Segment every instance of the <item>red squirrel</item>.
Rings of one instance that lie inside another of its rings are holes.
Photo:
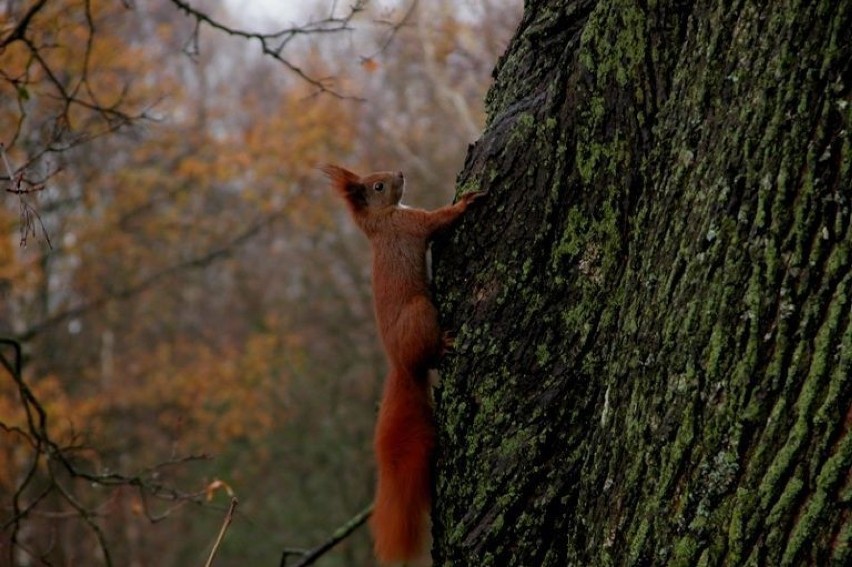
[[[405,185],[403,172],[376,172],[363,177],[338,166],[326,165],[320,168],[329,178],[333,187],[344,199],[356,223],[369,239],[373,257],[372,270],[375,316],[390,368],[385,384],[375,432],[374,447],[377,461],[378,481],[371,523],[375,553],[381,562],[410,561],[421,549],[431,499],[430,462],[435,436],[429,396],[428,370],[434,368],[451,341],[440,329],[437,310],[431,298],[426,263],[427,243],[437,232],[451,225],[482,192],[467,193],[456,203],[431,211],[407,207],[400,204]]]

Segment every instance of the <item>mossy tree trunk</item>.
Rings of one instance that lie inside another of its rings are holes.
[[[433,524],[435,565],[835,565],[850,563],[852,340],[852,271],[850,267],[852,12],[852,0],[737,2],[527,0],[524,18],[497,70],[488,101],[489,122],[480,141],[471,148],[458,188],[490,190],[449,239],[435,246],[436,288],[444,325],[456,334],[455,351],[445,360],[435,400],[439,432]]]

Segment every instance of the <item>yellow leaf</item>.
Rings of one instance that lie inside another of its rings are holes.
[[[233,497],[234,493],[231,487],[225,482],[218,479],[214,479],[205,489],[205,495],[207,501],[211,501],[214,496],[216,491],[220,489],[224,489],[228,496]]]

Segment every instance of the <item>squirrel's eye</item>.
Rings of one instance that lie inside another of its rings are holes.
[[[380,192],[382,192],[384,189],[384,184],[381,182],[376,182],[373,187],[375,191]]]

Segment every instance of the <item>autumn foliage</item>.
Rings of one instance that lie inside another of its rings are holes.
[[[0,5],[0,141],[13,175],[0,163],[0,183],[10,188],[19,174],[24,192],[6,191],[0,214],[0,335],[22,345],[22,379],[46,413],[46,432],[76,469],[105,479],[114,474],[137,482],[98,484],[39,454],[46,449],[27,438],[28,416],[10,367],[0,369],[0,564],[202,565],[232,493],[240,497],[240,509],[216,564],[275,564],[285,548],[312,546],[370,501],[374,476],[370,445],[376,405],[385,369],[372,318],[367,247],[315,170],[316,163],[332,160],[360,169],[403,169],[420,206],[432,207],[451,200],[455,174],[484,120],[481,103],[492,68],[519,14],[518,2],[489,2],[460,14],[441,2],[388,12],[365,9],[334,40],[311,34],[287,47],[287,58],[331,88],[327,93],[260,52],[252,41],[199,25],[167,1],[127,3],[102,0],[49,1],[29,20],[24,40],[7,41],[35,1]],[[343,544],[327,564],[366,565],[373,561],[365,532]],[[197,4],[222,21],[240,21],[216,1]],[[23,210],[37,213],[25,227]]]

